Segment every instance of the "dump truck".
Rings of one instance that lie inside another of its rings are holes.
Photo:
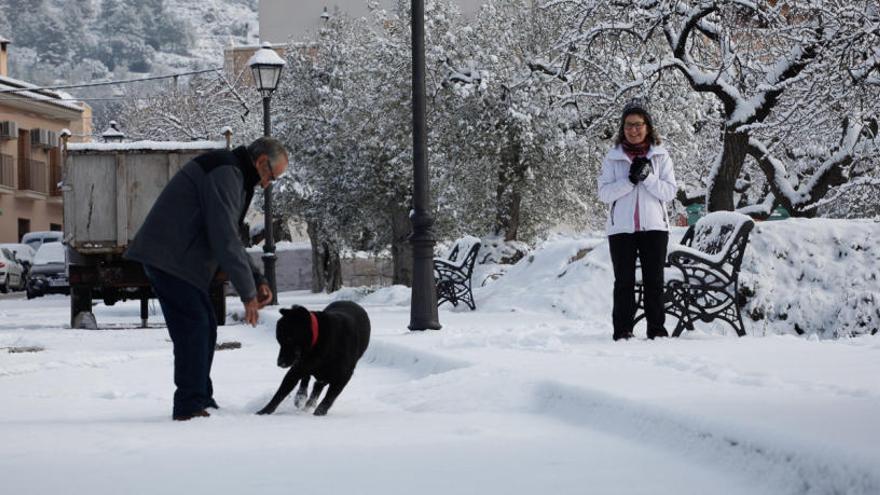
[[[163,188],[185,163],[206,151],[230,148],[228,133],[226,142],[205,141],[173,142],[144,141],[111,143],[72,143],[66,146],[62,181],[64,241],[67,249],[67,266],[70,289],[71,328],[92,327],[95,323],[92,311],[93,300],[101,300],[109,306],[121,300],[140,299],[141,325],[146,328],[149,298],[154,297],[149,283],[139,263],[123,259],[123,253],[136,234]],[[225,276],[219,271],[210,288],[210,295],[218,324],[225,324]]]

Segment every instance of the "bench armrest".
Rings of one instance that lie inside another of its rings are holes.
[[[681,280],[685,285],[693,287],[702,287],[707,289],[716,290],[729,286],[733,280],[733,276],[724,269],[723,262],[715,263],[712,257],[693,249],[682,250],[678,248],[668,255],[667,267],[676,268],[681,272],[682,276]]]
[[[725,260],[726,252],[722,252],[714,255],[707,254],[697,249],[680,245],[670,250],[667,256],[668,264],[685,265],[696,263],[700,263],[705,264],[717,269],[721,269]]]
[[[452,262],[447,259],[435,257],[433,260],[434,267],[443,267],[456,270],[460,270],[463,268],[463,264],[464,260],[459,263]]]

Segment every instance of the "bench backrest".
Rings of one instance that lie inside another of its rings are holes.
[[[447,258],[449,261],[458,265],[460,270],[469,276],[474,267],[481,244],[478,238],[470,236],[457,240]],[[469,249],[465,252],[462,250],[465,248]]]
[[[728,268],[731,274],[735,277],[740,268],[750,232],[754,226],[754,221],[746,215],[727,211],[720,211],[711,213],[703,217],[690,227],[682,240],[682,244],[712,256],[720,256],[724,266]]]

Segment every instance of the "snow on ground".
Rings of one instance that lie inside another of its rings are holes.
[[[607,248],[600,240],[554,241],[533,256],[531,276],[517,264],[495,283],[477,290],[478,311],[440,308],[441,331],[409,332],[409,290],[395,286],[364,296],[363,291],[348,289],[332,295],[292,292],[280,294],[280,305],[301,304],[317,311],[336,298],[355,297],[367,308],[373,323],[373,340],[352,381],[325,418],[299,412],[288,399],[272,417],[254,415],[275,392],[284,371],[275,367],[274,310],[265,310],[256,329],[232,322],[220,329],[220,341],[241,341],[242,348],[217,352],[213,376],[220,409],[209,418],[177,423],[170,421],[172,386],[171,345],[154,302],[149,329],[137,329],[139,310],[137,302],[95,307],[100,331],[69,330],[68,298],[0,299],[0,347],[42,347],[42,352],[0,354],[0,474],[4,493],[370,493],[473,493],[880,494],[880,427],[875,419],[880,406],[880,341],[876,336],[824,339],[760,333],[738,338],[710,326],[671,340],[610,341],[610,290],[604,266]],[[240,303],[230,297],[227,303],[233,316],[240,314]],[[565,292],[550,288],[569,279]]]

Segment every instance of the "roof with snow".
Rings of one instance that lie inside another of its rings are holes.
[[[40,89],[40,87],[29,83],[5,76],[0,76],[0,94],[7,94],[11,95],[39,101],[55,105],[71,110],[82,112],[84,109],[81,103],[72,99],[69,94],[45,89]]]

